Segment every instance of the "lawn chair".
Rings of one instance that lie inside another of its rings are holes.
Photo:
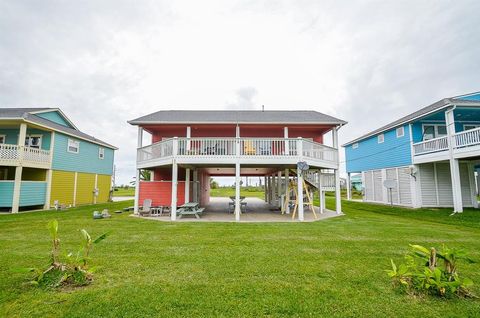
[[[143,203],[143,205],[139,211],[139,215],[142,216],[149,216],[151,215],[152,205],[152,199],[145,199]]]
[[[254,146],[252,141],[245,141],[244,144],[244,155],[255,155],[256,153],[256,148]]]

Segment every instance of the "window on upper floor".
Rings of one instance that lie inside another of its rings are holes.
[[[25,139],[25,146],[33,148],[41,149],[42,135],[27,135]]]
[[[102,161],[105,157],[105,149],[101,147],[99,147],[99,153],[98,151],[99,159],[102,159]]]
[[[352,143],[352,149],[356,149],[360,146],[359,145],[358,143],[354,143],[353,145]]]
[[[384,141],[384,134],[379,134],[381,135],[378,135],[377,139],[378,143],[383,143]]]
[[[6,142],[6,135],[0,135],[0,144],[5,144]]]
[[[76,140],[70,139],[68,139],[67,151],[71,153],[79,153],[79,150],[80,142]]]
[[[423,127],[423,141],[428,140],[445,136],[447,135],[447,130],[445,125],[433,124],[424,124]]]
[[[396,130],[396,134],[397,138],[403,137],[405,133],[404,131],[404,127],[402,126],[403,127],[398,127]]]
[[[480,125],[469,124],[465,124],[464,127],[465,132],[467,130],[475,129],[480,127]]]

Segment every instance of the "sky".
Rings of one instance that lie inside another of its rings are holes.
[[[136,127],[130,126],[127,121],[158,110],[179,109],[254,109],[279,110],[312,109],[350,122],[338,133],[341,144],[443,98],[480,90],[480,1],[407,1],[322,1],[318,0],[272,1],[133,1],[115,0],[93,1],[44,1],[0,0],[0,107],[60,107],[82,131],[119,147],[116,157],[117,184],[128,183],[135,174]]]

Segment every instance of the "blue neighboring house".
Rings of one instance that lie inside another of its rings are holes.
[[[477,198],[476,166],[480,163],[480,92],[443,99],[347,143],[343,145],[346,155],[346,168],[349,181],[351,174],[360,173],[362,177],[363,199],[368,202],[389,203],[413,207],[453,207],[455,212],[462,212],[464,207],[478,207]],[[384,180],[393,180],[394,187],[390,190],[384,186]]]

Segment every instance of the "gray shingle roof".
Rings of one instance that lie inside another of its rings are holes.
[[[154,124],[165,123],[163,124],[180,123],[190,124],[199,123],[260,123],[273,124],[280,123],[303,124],[346,124],[346,122],[328,115],[315,111],[302,110],[296,111],[215,111],[201,110],[197,111],[179,110],[167,110],[165,111],[159,111],[127,122],[133,125],[146,124]]]
[[[47,110],[56,110],[56,108],[0,108],[0,119],[14,119],[21,118],[23,119],[39,125],[46,126],[55,130],[90,141],[94,143],[102,145],[113,149],[117,149],[116,147],[110,144],[100,140],[94,137],[84,133],[79,130],[61,125],[49,120],[36,115],[31,113]]]
[[[344,144],[343,146],[347,146],[353,143],[357,142],[385,131],[389,130],[406,123],[409,123],[415,119],[433,113],[437,112],[452,104],[460,106],[470,106],[474,105],[476,106],[480,106],[480,102],[476,101],[472,101],[461,99],[461,96],[446,98],[436,102],[419,110],[392,122],[357,138]]]

